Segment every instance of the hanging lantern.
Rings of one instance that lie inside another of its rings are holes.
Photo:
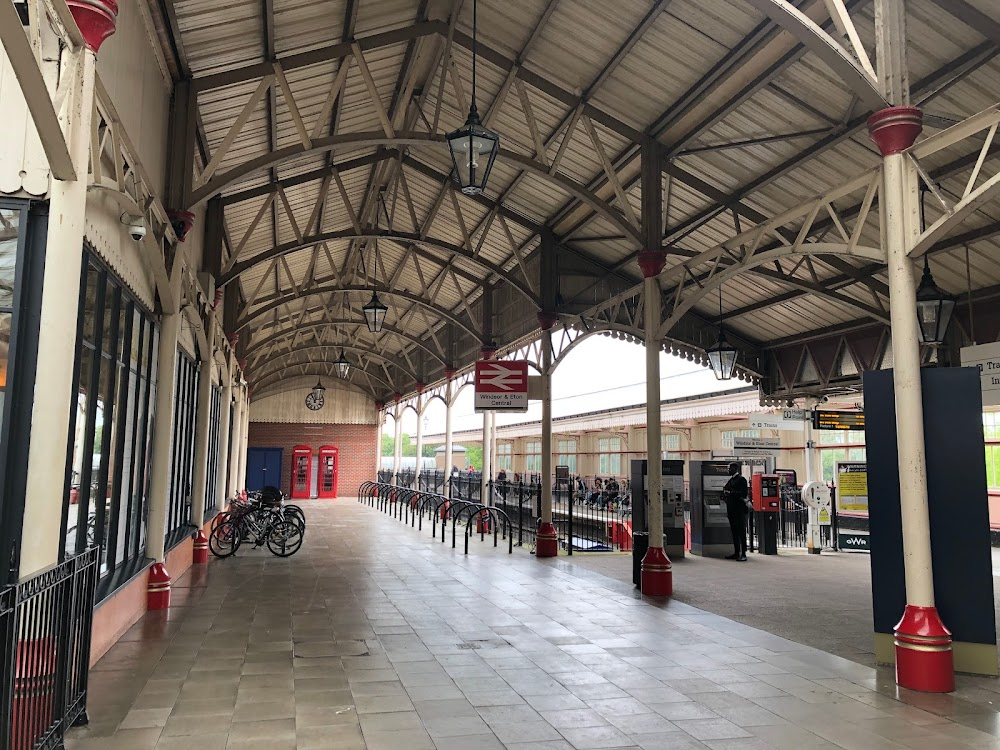
[[[922,342],[926,344],[938,344],[943,342],[956,304],[956,298],[942,291],[936,284],[930,272],[928,258],[925,254],[923,275],[916,294],[918,325]]]
[[[350,362],[346,357],[343,349],[342,348],[340,354],[337,360],[335,360],[334,365],[338,376],[343,379],[347,379],[350,369]]]
[[[319,380],[313,388],[311,392],[315,399],[319,400],[323,398],[325,393],[325,388]]]
[[[707,354],[711,368],[719,381],[731,380],[735,372],[738,355],[738,350],[728,342],[723,329],[720,327],[719,337],[716,343],[707,349]]]
[[[492,167],[499,149],[499,135],[481,125],[474,103],[464,126],[447,134],[446,138],[450,151],[456,176],[462,193],[468,195],[482,194],[485,190]]]
[[[454,172],[462,193],[468,195],[476,195],[484,192],[491,170],[499,149],[499,134],[483,126],[479,117],[476,102],[477,34],[477,0],[473,0],[472,77],[472,95],[469,113],[464,126],[446,135],[447,140],[453,163]]]
[[[386,313],[388,309],[379,299],[374,289],[371,300],[365,305],[362,308],[369,331],[373,333],[379,333],[382,328]]]

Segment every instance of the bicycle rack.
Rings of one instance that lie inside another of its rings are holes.
[[[471,516],[466,526],[464,554],[468,554],[469,540],[473,532],[472,519],[477,516],[489,516],[492,522],[493,528],[494,547],[498,547],[498,535],[502,526],[503,530],[502,534],[508,541],[508,554],[512,554],[513,546],[513,529],[511,520],[505,512],[492,506],[483,506]],[[480,530],[481,541],[485,540],[485,532]]]

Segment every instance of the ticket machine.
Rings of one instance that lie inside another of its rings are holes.
[[[716,557],[724,557],[733,551],[733,540],[728,518],[726,505],[722,491],[729,479],[729,461],[723,460],[702,461],[694,460],[688,462],[690,496],[691,500],[691,553],[699,556]]]
[[[321,499],[332,499],[337,497],[339,452],[337,447],[328,445],[319,448],[319,465],[318,488],[317,496]]]
[[[672,560],[684,557],[685,545],[684,486],[684,462],[680,460],[672,460],[662,459],[661,464],[661,482],[663,525],[663,543],[666,554]],[[647,461],[634,458],[631,462],[632,514],[632,530],[641,533],[649,531],[647,513],[649,504],[647,494],[648,478]]]
[[[751,484],[751,495],[755,516],[755,525],[758,531],[760,550],[764,555],[777,555],[777,536],[780,505],[780,477],[775,474],[753,474]]]
[[[308,499],[311,495],[312,460],[312,450],[310,446],[299,445],[292,448],[292,464],[290,497],[296,499]]]

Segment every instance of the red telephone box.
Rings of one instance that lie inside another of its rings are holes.
[[[339,452],[338,448],[333,446],[324,446],[319,449],[319,478],[318,497],[323,499],[337,498]]]
[[[297,499],[307,499],[311,497],[310,489],[312,469],[312,447],[300,445],[292,448],[292,464],[290,497]]]

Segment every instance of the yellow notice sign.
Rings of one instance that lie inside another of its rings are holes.
[[[867,468],[866,464],[858,462],[856,463],[839,463],[837,467],[837,494],[838,508],[843,511],[868,512],[869,508],[867,476]]]

